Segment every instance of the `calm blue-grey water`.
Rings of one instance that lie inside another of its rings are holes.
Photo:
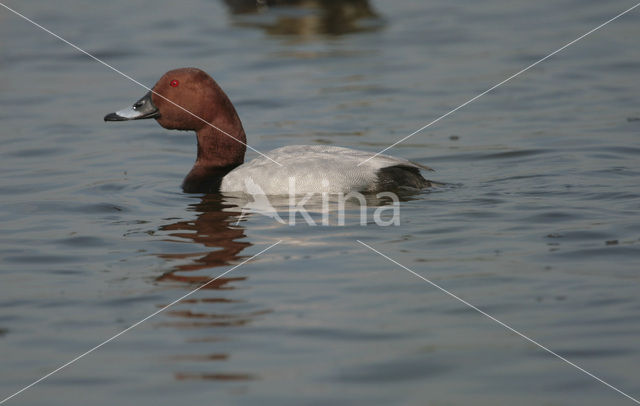
[[[361,404],[382,405],[633,405],[632,401],[504,328],[356,242],[363,241],[636,398],[640,396],[640,10],[632,12],[387,152],[436,168],[430,177],[448,185],[410,197],[400,203],[400,226],[359,225],[357,208],[348,209],[346,226],[283,225],[257,213],[237,221],[240,209],[231,197],[183,194],[179,185],[195,159],[194,134],[166,131],[153,122],[103,123],[102,116],[136,101],[146,91],[0,6],[0,398],[4,398],[277,241],[279,245],[9,401],[6,405],[174,405],[178,404],[289,405]],[[633,5],[633,1],[560,0],[526,1],[301,1],[295,6],[256,7],[252,1],[187,0],[179,2],[135,1],[85,2],[77,0],[34,2],[3,0],[6,4],[150,87],[168,69],[192,65],[208,71],[228,93],[242,118],[251,145],[262,151],[290,144],[334,144],[376,152]]]

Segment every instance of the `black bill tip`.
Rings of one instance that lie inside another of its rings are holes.
[[[119,116],[116,112],[108,114],[104,117],[104,121],[124,121],[128,120],[127,118]]]

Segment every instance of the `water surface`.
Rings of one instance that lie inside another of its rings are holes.
[[[448,184],[401,201],[401,226],[359,225],[357,208],[349,209],[346,226],[288,226],[254,213],[237,222],[241,209],[231,196],[182,194],[179,185],[195,159],[194,135],[164,130],[152,122],[102,123],[103,115],[136,101],[146,91],[7,11],[0,8],[0,197],[0,397],[5,397],[277,241],[282,243],[7,403],[19,405],[150,404],[227,404],[570,405],[633,404],[630,400],[522,339],[357,243],[358,238],[635,397],[639,396],[640,328],[640,193],[639,14],[632,12],[388,152],[436,168],[431,177]],[[367,1],[340,2],[311,1],[265,7],[249,2],[198,0],[171,3],[114,1],[93,4],[68,0],[50,3],[6,2],[12,7],[150,87],[168,69],[193,65],[208,71],[230,95],[242,119],[251,145],[262,151],[290,144],[332,144],[378,151],[632,5],[625,1],[457,2]]]

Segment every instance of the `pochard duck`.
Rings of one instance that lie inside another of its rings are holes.
[[[422,189],[431,186],[431,182],[421,175],[420,170],[432,170],[425,166],[400,158],[337,146],[311,145],[294,145],[274,149],[248,162],[243,164],[247,146],[245,133],[239,117],[231,101],[211,76],[198,68],[182,68],[166,72],[149,92],[132,106],[105,116],[104,121],[122,121],[154,118],[163,128],[195,131],[197,136],[197,160],[181,186],[186,193],[236,192],[255,194],[257,190],[267,195],[291,194],[293,185],[296,193],[336,193],[389,191],[400,188]]]

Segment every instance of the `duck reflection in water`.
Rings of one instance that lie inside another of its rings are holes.
[[[240,26],[246,26],[260,28],[270,35],[285,35],[303,37],[317,35],[342,35],[351,33],[377,30],[382,26],[381,20],[367,0],[223,0],[236,17],[235,23]]]
[[[181,301],[163,313],[165,321],[157,324],[158,327],[178,329],[184,331],[188,345],[184,346],[185,353],[170,356],[170,361],[179,367],[174,373],[176,380],[248,380],[256,378],[251,372],[224,371],[224,362],[232,355],[219,349],[225,341],[232,341],[229,328],[237,328],[247,325],[260,316],[271,311],[264,309],[246,311],[255,307],[242,300],[235,299],[230,293],[236,288],[236,284],[246,280],[246,276],[221,277],[210,283],[192,296]],[[168,232],[169,241],[194,243],[208,249],[203,252],[161,254],[157,256],[169,262],[180,262],[158,278],[157,282],[177,284],[189,291],[208,282],[223,271],[215,272],[216,267],[230,266],[249,256],[241,254],[244,249],[253,245],[246,240],[244,229],[236,224],[241,211],[239,207],[226,202],[223,196],[216,194],[204,196],[197,204],[192,205],[192,210],[198,213],[196,220],[185,220],[162,226],[161,231]]]
[[[187,273],[231,264],[247,257],[239,255],[243,250],[253,244],[246,241],[237,241],[246,237],[243,228],[237,226],[237,218],[241,213],[241,209],[232,204],[226,203],[224,197],[218,194],[211,194],[203,197],[200,202],[192,206],[192,211],[199,213],[197,219],[181,221],[160,227],[162,231],[170,231],[170,236],[209,247],[218,248],[217,250],[198,253],[160,254],[161,258],[168,260],[180,260],[189,259],[188,263],[176,266],[175,268],[161,276],[159,280],[172,280],[190,283],[204,283],[210,279],[209,274],[201,276]],[[203,289],[217,289],[232,280],[242,280],[238,278],[220,278]]]

